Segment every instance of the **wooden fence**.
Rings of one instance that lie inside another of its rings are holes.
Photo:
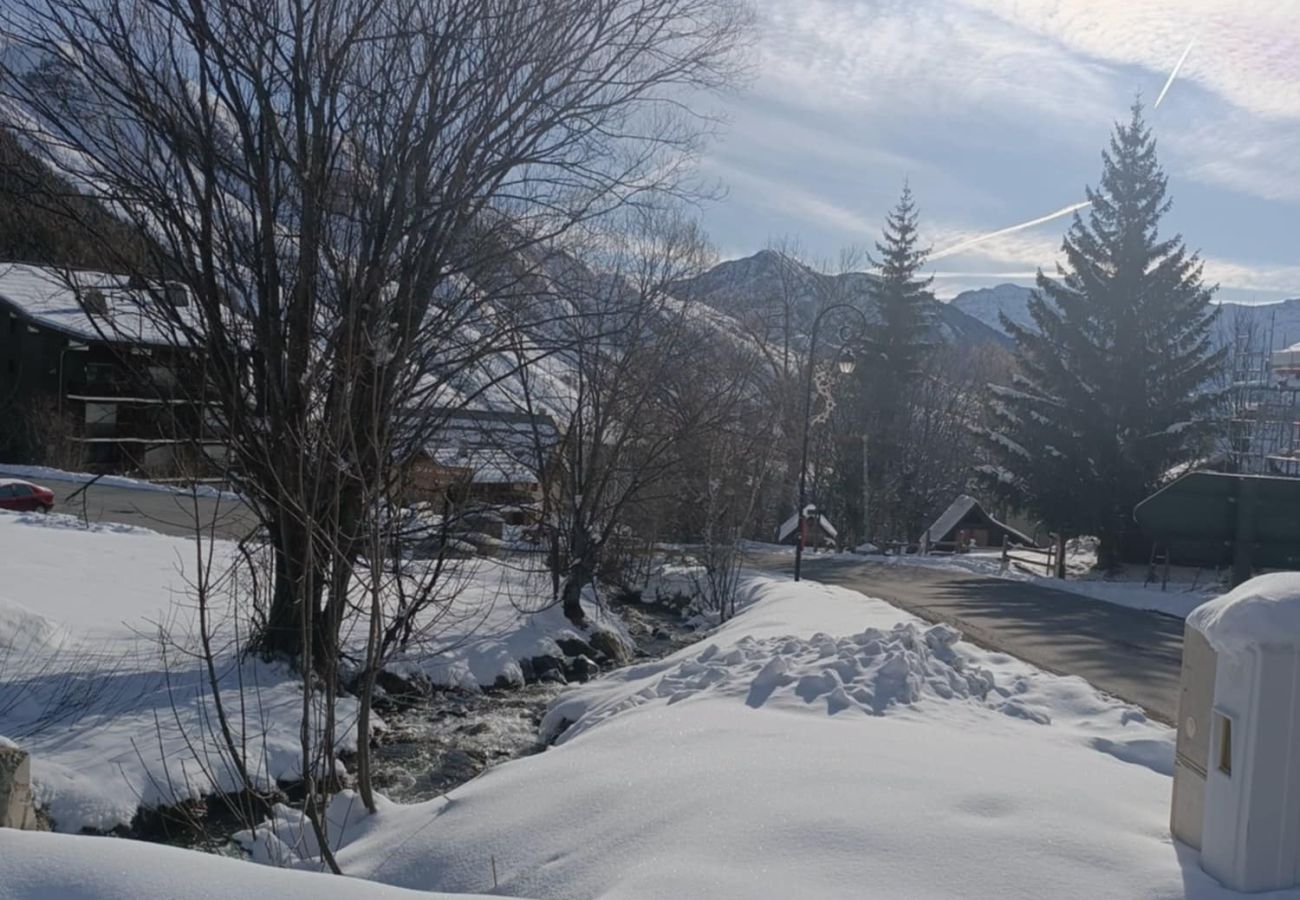
[[[1059,535],[1052,535],[1054,541],[1046,548],[1030,547],[1022,545],[1012,545],[1008,537],[1004,535],[1002,547],[1001,566],[1004,571],[1012,564],[1023,571],[1035,574],[1040,566],[1044,569],[1044,574],[1050,577],[1064,578],[1064,539]]]

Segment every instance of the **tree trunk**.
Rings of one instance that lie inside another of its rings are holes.
[[[272,550],[274,555],[274,583],[270,607],[261,633],[254,638],[253,648],[265,658],[278,658],[296,664],[303,657],[301,605],[304,583],[310,583],[313,596],[308,601],[318,605],[323,582],[320,571],[308,580],[304,561],[308,558],[307,543],[311,538],[305,527],[282,523],[271,529]]]
[[[1104,529],[1098,534],[1099,542],[1097,552],[1097,569],[1106,572],[1113,572],[1119,569],[1121,564],[1121,535],[1116,529]]]
[[[581,592],[591,578],[579,567],[575,566],[570,572],[563,585],[561,593],[562,599],[562,608],[565,615],[575,626],[584,627],[588,624],[581,604]]]

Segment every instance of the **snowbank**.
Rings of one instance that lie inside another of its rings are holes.
[[[418,893],[372,883],[326,875],[256,866],[234,859],[148,843],[116,839],[5,830],[0,830],[0,900],[225,900],[233,896],[263,897],[285,900],[449,900],[445,895]],[[466,895],[458,895],[457,900],[474,900]]]
[[[1258,576],[1243,583],[1231,591],[1200,606],[1187,619],[1188,623],[1202,633],[1217,652],[1226,654],[1239,653],[1258,646],[1281,647],[1300,647],[1300,572],[1280,572]]]
[[[978,650],[887,605],[846,590],[753,577],[745,585],[752,604],[708,639],[661,661],[624,669],[564,695],[548,719],[552,732],[569,719],[558,747],[497,767],[437,800],[410,806],[390,805],[342,830],[337,858],[347,873],[413,889],[486,890],[494,863],[503,893],[548,898],[799,897],[1198,898],[1228,897],[1169,838],[1167,826],[1174,734],[1136,709],[1100,694],[1080,679],[1052,676],[1004,655]],[[292,820],[259,837],[260,854],[302,842]],[[343,795],[331,813],[338,822],[356,799]]]
[[[0,513],[0,542],[5,566],[0,588],[0,731],[31,754],[35,799],[61,831],[108,830],[129,824],[140,806],[167,804],[239,786],[237,771],[224,758],[208,675],[194,657],[197,613],[192,582],[200,564],[193,541],[135,528],[64,528],[64,517]],[[550,590],[532,573],[495,560],[466,563],[448,585],[453,589],[416,627],[423,636],[395,667],[438,684],[470,688],[523,680],[518,660],[541,655],[564,656],[558,641],[590,638],[573,627],[557,608],[532,613]],[[237,738],[247,733],[248,769],[263,786],[300,779],[301,689],[291,671],[240,657],[226,593],[214,595],[218,680]],[[356,703],[345,696],[339,703],[336,750],[354,749]],[[233,544],[217,541],[202,548],[217,580],[240,558]],[[594,605],[586,607],[597,626],[627,641],[617,620]],[[364,622],[347,639],[364,640]]]

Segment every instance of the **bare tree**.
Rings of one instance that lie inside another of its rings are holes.
[[[681,90],[718,88],[730,80],[745,9],[730,0],[587,0],[540,4],[522,0],[331,0],[325,3],[161,0],[16,0],[0,12],[0,35],[8,46],[0,68],[8,122],[49,165],[151,238],[147,270],[122,258],[126,271],[185,286],[186,306],[166,289],[148,289],[150,325],[202,358],[201,384],[216,402],[246,491],[265,521],[276,556],[275,589],[260,647],[309,667],[334,641],[344,609],[348,571],[361,543],[368,475],[385,462],[391,429],[371,425],[428,383],[419,365],[452,366],[475,324],[497,333],[464,281],[517,252],[628,202],[682,189],[683,164],[711,123],[680,103]]]

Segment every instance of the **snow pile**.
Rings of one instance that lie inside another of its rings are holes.
[[[565,694],[555,709],[573,721],[559,746],[497,767],[441,798],[408,806],[383,804],[376,817],[359,816],[355,797],[340,796],[331,810],[339,862],[347,874],[410,888],[450,891],[493,891],[544,898],[779,897],[980,897],[1087,900],[1099,897],[1225,899],[1229,896],[1197,868],[1195,855],[1174,847],[1167,828],[1174,733],[1077,679],[1055,676],[935,632],[884,602],[819,584],[752,577],[744,586],[751,603],[710,637],[710,646],[686,648],[665,660],[624,669]],[[884,715],[864,714],[858,704],[828,715],[827,691],[807,701],[797,693],[801,678],[837,671],[833,678],[898,698],[919,688],[888,689],[877,662],[866,663],[847,680],[836,670],[843,652],[861,664],[862,649],[873,640],[922,667],[918,701],[888,703]],[[764,667],[778,658],[787,660],[775,690],[759,705],[746,702]],[[280,821],[265,846],[280,852],[309,844],[289,821]],[[994,680],[982,701],[984,671]],[[309,853],[296,865],[319,866]]]
[[[1300,648],[1300,572],[1279,572],[1258,576],[1243,583],[1231,591],[1200,606],[1187,617],[1188,624],[1202,633],[1217,652],[1227,654],[1246,652],[1254,646]]]
[[[674,702],[707,693],[741,698],[754,709],[771,703],[792,708],[817,709],[833,716],[849,709],[880,716],[892,706],[917,703],[925,694],[942,699],[985,700],[995,685],[992,672],[968,664],[951,649],[961,637],[957,630],[944,624],[925,627],[911,621],[898,623],[891,629],[868,628],[857,634],[839,638],[820,632],[807,639],[791,636],[759,639],[747,635],[726,651],[714,643],[673,665],[645,688],[601,709],[588,711],[581,696],[557,702],[542,723],[543,738],[565,741],[630,707],[660,699]],[[577,720],[581,724],[565,730],[563,724]]]
[[[553,603],[550,575],[540,567],[522,566],[514,560],[479,560],[467,561],[444,591],[448,599],[429,612],[436,626],[427,638],[418,642],[386,668],[393,673],[428,681],[434,685],[472,691],[495,686],[522,685],[525,680],[521,663],[541,656],[568,657],[562,645],[571,641],[586,643],[594,632],[605,632],[630,651],[634,644],[621,619],[599,603],[590,588],[585,592],[583,605],[591,630],[581,631],[565,617],[560,606]]]
[[[230,858],[135,841],[8,830],[0,830],[0,900],[225,900],[233,896],[265,897],[277,900],[450,900],[444,895],[418,893],[352,879],[256,866]],[[474,900],[461,894],[455,900]]]

